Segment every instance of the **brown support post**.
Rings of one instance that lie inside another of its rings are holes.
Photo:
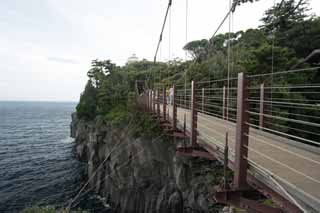
[[[156,95],[154,89],[152,92],[153,99],[152,97],[152,104],[153,110],[152,108],[153,113],[156,113],[156,109],[155,105],[156,103],[155,102],[156,96],[155,98]]]
[[[228,146],[228,132],[226,132],[225,136],[225,140],[224,155],[224,188],[225,190],[229,189],[229,187],[227,177],[227,172],[229,160],[228,155],[229,151],[227,150],[229,149]]]
[[[197,147],[197,110],[196,93],[195,88],[196,86],[195,81],[192,81],[191,90],[191,141],[192,147]]]
[[[150,90],[150,108],[151,114],[153,111],[153,92],[154,91]]]
[[[205,88],[202,88],[202,114],[204,111],[205,97]]]
[[[224,120],[227,119],[227,95],[228,97],[227,92],[228,92],[225,85],[223,87],[223,118]]]
[[[150,89],[149,93],[150,91],[150,112],[151,114],[153,110],[153,106],[152,95],[152,90]]]
[[[157,93],[157,116],[159,120],[160,118],[160,91],[158,88]]]
[[[143,110],[146,111],[147,109],[147,96],[144,94],[142,94],[142,100]]]
[[[145,94],[146,97],[145,100],[146,112],[148,112],[149,107],[148,109],[149,103],[149,96],[148,92],[146,93]]]
[[[148,90],[148,108],[149,112],[153,111],[151,109],[151,104],[152,106],[151,102],[152,104],[151,100],[152,102],[151,95],[151,90]]]
[[[237,112],[236,135],[235,159],[234,178],[234,185],[236,189],[240,189],[247,188],[247,170],[248,164],[247,160],[248,152],[247,145],[248,147],[248,136],[249,128],[247,124],[248,120],[248,100],[247,102],[248,97],[247,78],[245,73],[238,73],[238,85],[237,92],[238,90],[237,99]]]
[[[166,119],[166,106],[167,102],[166,97],[166,89],[164,86],[163,93],[163,117],[165,121]]]
[[[173,90],[172,105],[173,109],[172,114],[172,127],[175,132],[177,125],[177,110],[176,95],[176,87],[177,86],[173,85]]]
[[[263,82],[260,86],[260,106],[259,121],[259,128],[262,129],[263,129],[264,125],[264,119],[265,103],[265,93],[264,84]]]

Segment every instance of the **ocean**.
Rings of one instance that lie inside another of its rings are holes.
[[[36,206],[47,206],[47,205],[59,207],[66,206],[69,200],[75,196],[80,189],[81,185],[86,181],[86,163],[77,161],[73,139],[69,137],[70,131],[71,114],[75,109],[76,103],[42,102],[0,102],[0,212],[18,212],[25,207]],[[92,192],[79,196],[81,197],[75,203],[74,208],[90,209],[93,212],[101,212],[102,204],[96,195]]]

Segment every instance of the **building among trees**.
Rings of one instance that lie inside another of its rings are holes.
[[[139,58],[135,55],[137,54],[133,54],[132,56],[128,58],[127,63],[127,64],[131,64],[139,61]]]

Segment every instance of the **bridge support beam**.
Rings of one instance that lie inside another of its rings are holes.
[[[162,94],[163,98],[163,104],[162,102],[163,106],[163,118],[165,122],[167,120],[166,111],[167,102],[166,95],[166,89],[164,86],[163,91],[163,96]]]
[[[153,89],[152,91],[152,112],[155,113],[156,113],[156,93]]]
[[[146,95],[145,104],[146,108],[146,112],[150,111],[149,110],[149,92],[145,92],[147,93],[144,95]]]
[[[216,160],[216,159],[213,155],[208,152],[204,150],[195,150],[191,147],[178,147],[176,150],[176,152],[184,156],[191,157],[198,157],[205,158],[209,160]]]
[[[237,92],[238,90],[237,99],[237,113],[236,136],[235,158],[234,179],[234,187],[237,189],[245,189],[248,187],[247,180],[247,172],[248,164],[247,160],[248,152],[248,138],[249,128],[247,124],[248,120],[248,90],[247,86],[248,86],[246,74],[244,73],[239,73],[238,78],[238,85]]]
[[[152,112],[152,101],[151,94],[151,90],[148,91],[149,103],[149,112]]]
[[[226,87],[226,85],[224,85],[223,88],[223,118],[224,120],[227,119],[227,108],[228,106],[227,107],[228,100],[227,102],[228,91]]]
[[[204,108],[205,104],[205,88],[202,88],[202,113],[204,112],[205,106]]]
[[[176,95],[176,87],[177,86],[173,85],[173,90],[172,105],[173,110],[172,115],[172,128],[174,132],[177,128],[177,110]]]
[[[263,82],[260,86],[260,104],[259,108],[260,106],[259,123],[259,128],[262,129],[264,128],[264,119],[265,103],[265,90],[264,88],[265,86]]]
[[[197,147],[197,102],[196,97],[196,85],[195,81],[192,81],[191,88],[191,144],[193,148]]]
[[[147,112],[148,110],[148,96],[145,92],[143,95],[144,96],[143,100],[144,104],[143,102],[144,106],[144,111]]]
[[[160,114],[160,89],[158,89],[156,90],[157,94],[156,95],[157,99],[156,103],[157,107],[156,111],[158,119],[160,119],[161,115]]]

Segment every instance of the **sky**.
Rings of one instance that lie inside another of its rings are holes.
[[[141,59],[153,60],[155,50],[168,1],[164,0],[30,0],[2,0],[0,8],[0,70],[1,74],[0,83],[0,100],[47,101],[78,101],[87,80],[86,74],[93,59],[110,59],[118,65],[124,65],[129,57],[134,53]],[[186,0],[173,0],[171,12],[164,34],[158,58],[163,61],[177,57],[184,58],[185,54],[182,48],[187,41],[206,38],[210,38],[228,10],[229,0],[188,0],[188,29],[186,35]],[[232,31],[244,30],[250,28],[255,28],[261,24],[260,20],[263,15],[264,11],[280,0],[261,0],[258,2],[245,4],[237,8],[233,18]],[[310,0],[311,12],[320,15],[320,0]],[[228,31],[228,21],[219,32],[223,33]]]

